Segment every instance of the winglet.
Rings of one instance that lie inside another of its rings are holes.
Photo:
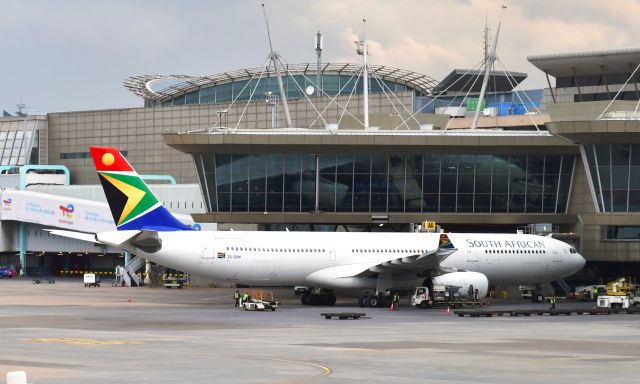
[[[90,147],[91,154],[108,203],[118,230],[137,230],[170,231],[192,230],[192,228],[177,220],[159,201],[116,147]]]

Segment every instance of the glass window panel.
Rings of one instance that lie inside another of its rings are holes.
[[[357,193],[370,193],[371,187],[371,179],[370,181],[371,175],[369,174],[358,174],[354,175],[354,191]]]
[[[215,175],[218,193],[230,192],[231,184],[231,167],[232,155],[215,155],[216,168]]]
[[[341,91],[340,94],[345,95],[351,94],[353,90],[353,89],[357,84],[357,78],[354,76],[345,76],[341,75],[340,78],[340,87]]]
[[[509,170],[509,157],[507,156],[493,156],[493,173],[496,174],[508,174]]]
[[[336,156],[334,155],[320,155],[319,158],[320,174],[335,174],[336,172]]]
[[[204,104],[205,103],[215,103],[215,87],[210,87],[206,88],[202,88],[200,91],[200,103]]]
[[[474,198],[473,194],[469,193],[460,193],[457,197],[457,212],[473,212],[473,206]]]
[[[440,156],[438,155],[433,155],[429,154],[424,156],[424,164],[423,162],[424,169],[424,173],[439,173],[440,171]]]
[[[422,156],[420,155],[407,155],[406,158],[406,173],[421,174],[422,172],[422,167],[423,163]]]
[[[494,174],[492,178],[492,193],[507,193],[508,191],[509,183],[509,179],[507,174]]]
[[[227,102],[232,100],[232,83],[227,83],[225,84],[221,84],[217,86],[216,87],[216,103]]]
[[[232,199],[232,211],[235,212],[247,212],[248,210],[248,195],[245,191],[245,193],[238,193],[234,192],[231,197]]]
[[[439,208],[439,194],[424,194],[423,197],[423,207],[422,211],[425,212],[438,212]]]
[[[368,193],[354,193],[353,198],[353,207],[355,212],[368,212],[370,211],[369,204],[370,194]]]
[[[442,193],[449,193],[454,194],[456,193],[457,181],[457,175],[453,174],[442,174],[441,176],[440,191]]]
[[[227,212],[231,211],[231,204],[230,193],[218,193],[217,196],[218,211],[221,212]]]
[[[385,193],[372,193],[371,196],[371,211],[374,212],[386,212],[387,210],[387,194]]]
[[[543,213],[555,213],[556,198],[556,194],[546,194],[546,192],[543,196]]]
[[[521,194],[509,194],[509,212],[517,213],[524,212],[525,200],[525,195]]]
[[[442,174],[456,174],[458,169],[458,156],[456,155],[442,155],[441,166],[441,170]]]
[[[475,195],[475,199],[474,212],[485,213],[491,212],[490,211],[491,196],[492,195],[483,193],[481,194],[476,193]]]
[[[601,166],[597,167],[598,169],[599,177],[600,181],[601,189],[605,190],[606,189],[611,189],[611,170],[609,166],[605,166]]]
[[[640,189],[636,189],[638,190],[630,190],[629,193],[629,212],[640,212]]]
[[[438,193],[439,191],[440,182],[440,178],[439,174],[425,174],[424,173],[422,187],[423,185],[423,191],[426,193]]]
[[[371,156],[367,155],[355,155],[354,164],[354,172],[357,173],[364,173],[369,174],[371,171]]]
[[[545,174],[559,174],[560,172],[560,164],[562,156],[558,155],[546,155],[545,158],[545,165],[544,163],[545,171],[544,169]]]
[[[174,98],[173,99],[172,105],[177,106],[186,104],[185,103],[185,94],[178,96]]]
[[[233,159],[231,172],[232,182],[232,193],[248,193],[248,155],[233,155]]]
[[[304,194],[306,198],[312,198],[314,201],[315,199],[316,181],[315,172],[306,171],[302,175],[302,179],[301,190],[303,194]]]
[[[640,144],[632,144],[631,147],[631,165],[634,166],[640,166]],[[0,134],[0,142],[3,138],[1,132]]]
[[[377,174],[375,173],[371,175],[371,189],[372,193],[382,193],[386,194],[387,192],[388,183],[387,178],[387,174]]]
[[[267,181],[266,179],[267,187],[267,191],[271,193],[283,191],[284,177],[283,171],[284,167],[284,159],[282,154],[269,154],[266,159],[267,163]]]
[[[323,83],[322,88],[323,92],[324,92],[330,96],[333,96],[337,94],[339,89],[339,80],[338,76],[334,75],[322,75],[322,81]],[[349,94],[351,90],[350,89],[345,93]]]
[[[604,201],[604,208],[605,212],[612,212],[611,203],[611,190],[602,190],[602,197]]]
[[[372,173],[382,173],[386,174],[388,170],[388,161],[387,156],[383,155],[374,155],[371,160],[372,167],[371,170]]]
[[[421,212],[422,208],[422,194],[420,193],[408,193],[406,194],[405,203],[405,212]]]
[[[265,212],[266,210],[266,204],[265,200],[266,198],[266,194],[264,193],[249,193],[249,211],[254,212]]]
[[[610,164],[610,145],[608,144],[597,144],[599,145],[594,145],[597,158],[598,166],[603,167],[603,166],[607,166],[607,168]]]
[[[300,194],[298,193],[284,193],[284,211],[287,212],[299,212],[300,210]]]
[[[460,155],[459,157],[458,170],[459,174],[469,174],[473,175],[476,163],[475,155]]]
[[[541,174],[543,173],[544,165],[544,158],[543,156],[539,156],[529,155],[527,158],[527,172],[530,173],[537,174]]]
[[[266,195],[267,201],[267,205],[266,210],[269,212],[281,212],[282,210],[283,198],[283,194],[281,193],[267,193]]]
[[[198,104],[199,102],[199,90],[197,90],[186,94],[186,101],[185,99],[186,104]]]
[[[371,85],[370,92],[373,93],[382,93],[383,86],[378,78],[370,78],[370,87]]]
[[[353,195],[350,191],[345,193],[336,193],[336,211],[341,212],[353,212]],[[368,207],[368,202],[367,205]]]
[[[497,193],[492,194],[492,207],[491,211],[497,213],[503,213],[507,212],[508,202],[508,195],[505,193]]]
[[[475,168],[476,174],[486,175],[490,175],[492,172],[492,160],[493,160],[491,155],[476,155],[476,163]]]
[[[612,196],[613,212],[627,212],[627,190],[612,190]]]
[[[633,189],[640,189],[640,166],[634,166],[630,167],[630,188]]]
[[[544,178],[544,188],[543,193],[548,194],[556,194],[558,185],[559,179],[560,176],[558,174],[554,174],[550,175],[545,173]]]
[[[404,195],[399,193],[389,193],[388,198],[388,211],[391,212],[404,212]]]
[[[611,164],[614,166],[623,166],[628,167],[629,163],[630,151],[630,144],[611,144]]]
[[[491,193],[491,175],[480,174],[476,174],[475,179],[475,193]]]
[[[321,192],[319,196],[319,209],[326,212],[334,212],[336,207],[335,206],[336,201],[335,194],[336,193],[325,193]]]
[[[249,189],[251,193],[265,192],[266,184],[266,176],[265,178],[266,170],[266,155],[262,154],[253,154],[249,156]]]
[[[614,240],[640,240],[640,226],[607,226],[607,239]]]
[[[568,198],[568,194],[570,187],[571,175],[561,175],[560,180],[560,186],[559,193],[557,199],[558,199],[557,206],[558,206],[557,213],[566,213]]]
[[[250,95],[251,90],[249,86],[247,86],[249,80],[241,80],[232,82],[232,90],[233,94],[232,96],[234,100],[248,100]]]
[[[456,195],[452,193],[444,193],[440,195],[440,212],[455,212],[456,200]]]
[[[336,172],[344,174],[354,174],[354,157],[351,155],[338,155],[336,161]]]
[[[629,179],[629,166],[612,166],[611,174],[612,178],[612,189],[628,189]]]
[[[474,175],[472,174],[459,174],[458,177],[458,181],[457,185],[458,187],[457,192],[460,193],[473,193],[474,191]]]

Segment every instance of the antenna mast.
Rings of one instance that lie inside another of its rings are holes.
[[[321,95],[321,57],[323,46],[323,39],[322,35],[318,29],[318,31],[315,40],[315,50],[317,54],[317,62],[316,83],[316,87],[317,91],[316,95],[319,96]]]
[[[364,127],[365,129],[369,128],[369,113],[368,90],[368,64],[367,60],[368,50],[368,46],[366,42],[366,19],[364,18],[362,19],[364,27],[363,39],[355,42],[356,44],[357,54],[363,56],[363,101],[364,123]]]
[[[278,63],[280,61],[276,52],[274,51],[271,38],[269,25],[264,4],[262,4],[262,8],[267,30],[268,37],[270,48],[270,53],[271,57],[275,70],[276,76],[284,111],[285,113],[287,128],[291,128],[292,124],[286,96]]]
[[[478,121],[481,108],[484,101],[485,94],[491,69],[496,59],[496,53],[497,43],[499,35],[501,23],[499,23],[492,45],[490,54],[487,57],[485,61],[485,73],[481,90],[479,97],[478,102],[471,126],[471,129],[476,129]]]

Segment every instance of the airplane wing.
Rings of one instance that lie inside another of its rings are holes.
[[[324,269],[313,273],[307,276],[305,280],[311,283],[318,283],[358,277],[366,277],[376,273],[406,273],[421,276],[429,275],[433,276],[451,272],[453,271],[442,267],[442,262],[457,250],[453,245],[446,234],[441,234],[438,248],[420,254],[410,255],[392,259],[379,263],[363,263],[343,265]]]
[[[96,233],[87,233],[74,231],[46,229],[44,230],[54,235],[83,241],[95,243],[102,244],[96,237]]]
[[[65,230],[49,229],[44,230],[54,235],[88,242],[109,245],[119,247],[142,232],[138,230],[120,231],[93,233],[89,233]]]

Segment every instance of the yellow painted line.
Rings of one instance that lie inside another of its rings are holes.
[[[191,353],[195,355],[212,356],[218,357],[221,356],[237,358],[248,359],[260,360],[289,363],[305,365],[321,369],[322,373],[311,377],[299,383],[305,383],[328,376],[333,372],[329,367],[316,363],[305,361],[286,359],[267,357],[255,355],[246,355],[224,354],[217,354],[195,353]]]
[[[37,338],[33,339],[21,339],[21,341],[40,343],[54,343],[74,345],[127,345],[142,344],[142,341],[132,340],[103,340],[87,338]]]

